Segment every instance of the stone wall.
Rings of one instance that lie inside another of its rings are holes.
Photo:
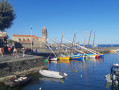
[[[45,66],[45,64],[43,58],[33,58],[35,59],[23,60],[19,61],[9,62],[0,63],[0,77],[2,77],[12,75],[16,73],[14,72],[20,72],[31,69],[31,68],[35,68]]]

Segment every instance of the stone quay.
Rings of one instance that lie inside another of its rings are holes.
[[[13,56],[12,54],[12,56],[5,54],[7,55],[1,56],[0,57],[0,82],[3,82],[9,79],[15,75],[21,75],[25,74],[26,75],[37,72],[41,69],[47,67],[45,64],[44,59],[44,57],[42,56],[29,55],[25,55],[24,58],[22,54],[18,54],[17,56]]]

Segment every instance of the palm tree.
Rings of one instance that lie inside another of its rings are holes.
[[[2,0],[0,3],[0,31],[5,31],[5,29],[7,29],[11,27],[13,23],[14,18],[15,20],[16,14],[14,12],[13,5],[12,5],[6,0]]]

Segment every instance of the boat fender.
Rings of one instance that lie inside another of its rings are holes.
[[[82,78],[82,75],[81,76]]]

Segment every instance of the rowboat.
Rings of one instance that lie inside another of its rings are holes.
[[[53,57],[48,60],[52,61],[57,61],[57,57]]]
[[[99,54],[99,57],[102,58],[104,57],[104,54]]]
[[[83,55],[81,54],[71,54],[70,59],[71,60],[83,60]]]
[[[39,73],[43,76],[54,78],[64,78],[68,75],[65,73],[55,71],[45,70],[40,70]]]
[[[96,58],[96,55],[91,53],[89,54],[85,54],[86,57],[92,58]]]
[[[23,77],[17,77],[13,78],[8,81],[5,82],[5,85],[11,87],[13,87],[26,84],[27,83],[33,78],[31,77],[27,77],[21,76]]]
[[[116,50],[111,50],[108,52],[112,53],[116,53]]]
[[[61,60],[69,60],[71,58],[68,56],[59,56],[58,59]]]

